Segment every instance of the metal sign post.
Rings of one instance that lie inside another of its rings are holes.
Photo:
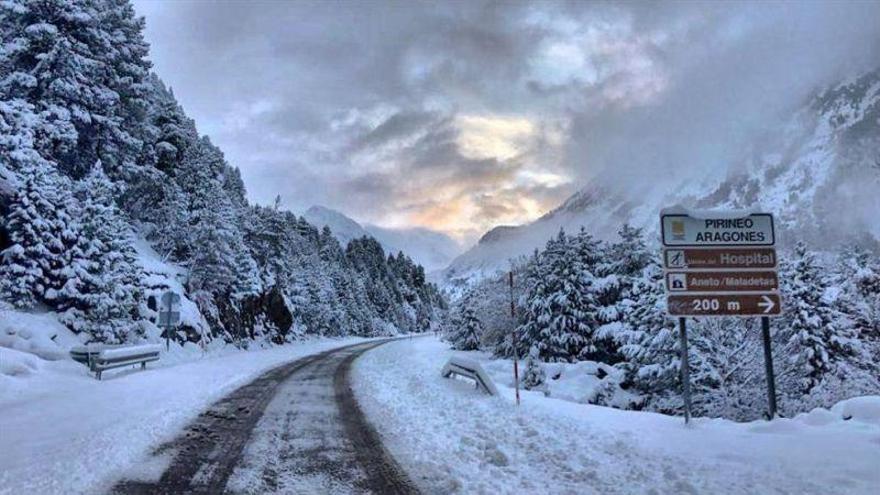
[[[769,327],[769,317],[781,315],[782,307],[777,270],[776,239],[773,215],[765,213],[737,212],[693,212],[679,207],[665,210],[660,214],[668,316],[679,318],[683,391],[685,403],[685,421],[690,421],[691,406],[685,317],[761,316],[765,363],[767,377],[770,418],[775,417],[777,409]]]
[[[514,357],[514,361],[513,365],[514,369],[514,376],[516,396],[516,403],[518,407],[520,404],[520,387],[518,373],[518,341],[516,337],[516,329],[515,310],[513,286],[513,273],[511,270],[509,273],[510,301],[510,307],[511,317],[513,321],[514,328],[512,334],[512,344]]]
[[[769,419],[774,419],[777,414],[777,400],[775,382],[775,375],[773,365],[770,335],[770,321],[769,317],[761,317],[762,331],[762,335],[764,351],[766,376],[768,393],[769,413]]]
[[[686,318],[682,317],[679,320],[679,329],[681,369],[682,390],[684,399],[685,411],[685,423],[688,424],[690,420],[692,412],[692,407],[689,374],[689,363],[688,346],[686,328]]]

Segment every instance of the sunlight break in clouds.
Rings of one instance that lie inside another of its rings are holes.
[[[532,122],[526,118],[520,117],[509,117],[474,115],[461,115],[456,118],[456,122],[459,132],[457,143],[463,155],[473,159],[483,159],[494,158],[500,160],[508,160],[526,151],[533,143],[536,137],[536,129]]]

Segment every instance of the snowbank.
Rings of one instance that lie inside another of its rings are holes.
[[[846,400],[839,403],[832,407],[832,412],[839,413],[842,419],[858,421],[875,425],[880,427],[880,396],[872,396],[868,397],[858,397]]]
[[[67,352],[69,348],[82,342],[73,333],[58,321],[54,313],[47,313],[33,314],[0,307],[0,347],[3,347],[33,354],[47,360],[56,360],[69,358]]]
[[[604,397],[603,402],[622,408],[639,401],[639,396],[620,388],[619,384],[623,378],[622,371],[606,364],[588,361],[574,363],[541,363],[546,375],[546,396],[583,404],[596,403],[600,396]],[[489,353],[479,353],[467,353],[479,356],[481,364],[494,380],[509,387],[514,387],[512,359],[495,359]],[[522,362],[520,373],[526,372]]]
[[[102,493],[130,466],[140,466],[152,447],[171,439],[190,421],[213,402],[271,367],[332,348],[365,340],[357,337],[337,340],[313,340],[265,350],[237,351],[227,347],[200,359],[201,351],[195,344],[184,348],[173,346],[171,354],[164,351],[156,368],[145,371],[125,370],[109,374],[102,383],[89,376],[86,367],[71,360],[50,362],[16,350],[0,347],[0,494],[42,493]]]
[[[36,372],[41,368],[40,359],[31,354],[9,349],[0,348],[0,376],[0,380],[3,380],[7,377],[11,378],[30,375]],[[1,384],[6,382],[0,381]]]
[[[439,371],[452,352],[432,337],[387,344],[362,356],[355,364],[353,380],[359,402],[387,442],[387,446],[426,493],[533,493],[650,493],[802,493],[819,494],[836,493],[873,494],[880,485],[880,425],[870,422],[878,397],[852,399],[826,412],[834,418],[821,424],[813,424],[805,418],[743,424],[719,419],[697,419],[687,428],[679,417],[578,404],[524,390],[520,408],[514,406],[512,379],[495,379],[501,396],[493,398],[480,394],[468,383],[440,378]],[[845,421],[845,412],[853,417]]]
[[[868,396],[864,397],[858,397],[842,401],[833,406],[831,409],[817,408],[807,413],[796,416],[793,420],[808,424],[818,426],[840,421],[851,421],[865,423],[880,427],[880,396]]]

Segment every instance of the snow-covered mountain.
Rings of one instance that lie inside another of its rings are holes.
[[[528,254],[562,228],[571,231],[584,227],[600,238],[613,239],[618,228],[625,222],[641,227],[651,236],[657,232],[657,217],[661,208],[678,204],[705,209],[759,209],[775,213],[783,245],[801,238],[820,247],[832,248],[855,239],[876,244],[880,238],[880,82],[879,70],[845,81],[816,95],[779,128],[760,137],[724,177],[689,177],[672,188],[669,183],[647,184],[635,194],[591,184],[530,225],[497,227],[485,234],[474,247],[457,257],[443,272],[441,282],[452,287],[509,266],[509,259]]]
[[[303,215],[306,220],[320,229],[325,226],[329,227],[336,238],[344,248],[351,240],[370,235],[359,223],[337,211],[323,206],[316,205],[309,208]]]
[[[454,258],[462,252],[461,246],[447,235],[438,232],[423,228],[390,229],[372,225],[366,225],[365,229],[389,251],[393,252],[402,251],[424,267],[428,271],[439,270],[446,267]]]
[[[402,251],[428,271],[442,269],[462,251],[459,244],[445,234],[422,228],[392,229],[371,225],[362,225],[338,211],[321,206],[312,206],[303,215],[308,222],[319,227],[328,226],[343,246],[353,239],[369,235],[381,243],[386,252],[393,253]]]

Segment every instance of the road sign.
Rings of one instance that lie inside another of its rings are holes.
[[[769,416],[772,420],[776,413],[775,378],[772,365],[771,342],[769,332],[769,317],[781,314],[781,299],[777,292],[779,288],[773,216],[765,213],[747,213],[725,212],[694,213],[680,207],[661,211],[661,234],[664,247],[662,255],[667,293],[667,314],[678,318],[679,326],[681,376],[685,407],[685,423],[689,421],[691,410],[686,322],[688,317],[733,316],[739,317],[760,316],[762,321],[762,334],[768,386]]]
[[[171,291],[169,291],[162,294],[161,299],[161,306],[159,312],[159,320],[158,325],[166,328],[178,325],[180,320],[180,304],[181,300],[180,295]]]
[[[179,294],[172,291],[168,291],[162,294],[161,299],[163,309],[169,308],[173,308],[175,306],[179,307],[181,299]]]
[[[668,248],[664,250],[664,267],[668,269],[768,269],[777,267],[777,256],[774,248],[749,248],[737,247],[735,248]]]
[[[727,213],[717,215],[713,218],[705,218],[684,214],[670,214],[666,213],[661,215],[661,225],[663,244],[667,246],[691,246],[695,247],[716,246],[771,246],[775,244],[775,235],[772,215],[763,213],[750,214],[746,216],[736,217]]]
[[[757,294],[677,294],[667,296],[668,313],[672,316],[773,316],[781,314],[781,303],[779,295],[775,293]]]
[[[775,241],[773,216],[766,213],[709,212],[693,213],[681,208],[664,210],[661,214],[661,226],[664,244],[663,261],[667,293],[671,296],[668,302],[677,304],[676,308],[668,307],[669,316],[774,316],[779,314],[779,282],[776,270],[778,260],[773,245]],[[757,305],[765,301],[759,297],[764,294],[773,294],[771,310]],[[683,301],[699,304],[688,310]],[[702,306],[704,300],[710,301]]]
[[[667,290],[671,292],[741,292],[774,291],[778,289],[778,277],[776,271],[694,271],[682,272],[671,271],[666,274]]]
[[[159,314],[159,321],[158,326],[163,327],[173,327],[178,325],[180,321],[180,311],[161,311]]]
[[[159,313],[159,317],[158,326],[165,328],[166,350],[170,349],[170,336],[172,329],[178,325],[180,321],[180,311],[181,299],[179,294],[169,290],[161,295],[161,305]]]

